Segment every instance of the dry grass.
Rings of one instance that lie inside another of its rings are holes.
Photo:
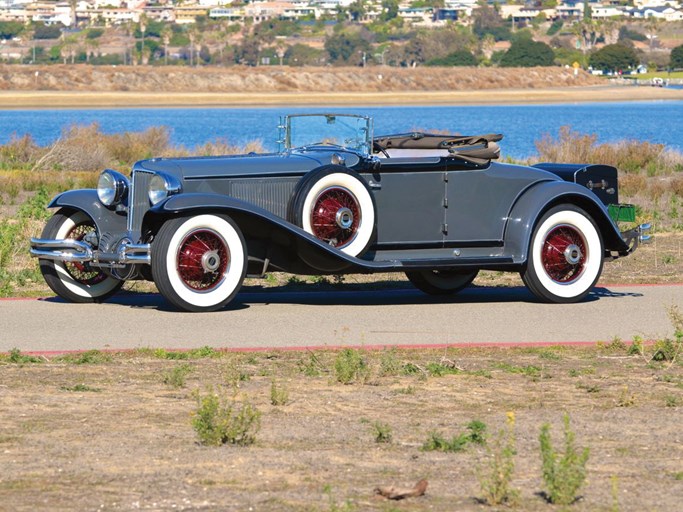
[[[176,388],[163,381],[182,355],[148,349],[126,354],[87,354],[34,363],[0,361],[0,387],[5,393],[0,405],[0,497],[6,510],[124,510],[137,509],[301,511],[482,511],[478,471],[487,462],[487,447],[472,444],[459,453],[427,452],[420,449],[433,431],[452,437],[474,420],[482,421],[490,434],[503,427],[508,411],[515,414],[516,453],[512,485],[520,490],[518,511],[547,511],[551,508],[538,493],[543,489],[538,434],[542,424],[551,423],[558,432],[564,412],[569,412],[578,446],[591,448],[587,483],[572,511],[618,510],[677,510],[683,488],[680,476],[680,412],[683,401],[683,368],[679,361],[647,364],[654,348],[646,345],[643,356],[616,342],[604,347],[358,351],[371,370],[367,384],[340,385],[333,379],[336,353],[330,351],[235,354],[206,350],[185,354],[192,371],[186,375],[185,387]],[[214,388],[248,402],[262,412],[261,427],[253,446],[199,446],[190,422],[197,403],[192,394]],[[430,482],[425,496],[394,503],[373,496],[375,486],[411,486],[423,477]],[[272,380],[286,384],[290,396],[286,406],[271,405]],[[391,427],[392,441],[378,444],[373,427],[377,422]],[[236,373],[243,377],[231,389],[227,375]],[[614,493],[612,482],[616,476],[620,484]],[[342,507],[350,499],[355,506]]]
[[[572,71],[559,67],[512,69],[490,68],[421,68],[417,69],[386,67],[316,67],[292,68],[275,66],[254,68],[241,66],[221,67],[212,66],[192,68],[178,67],[164,68],[148,66],[120,66],[114,67],[78,65],[20,66],[16,65],[0,65],[0,91],[96,91],[103,92],[122,91],[152,92],[156,94],[168,92],[210,92],[231,93],[332,91],[357,92],[426,91],[459,91],[512,88],[533,89],[548,87],[582,86],[604,84],[604,80],[582,72],[576,78]]]

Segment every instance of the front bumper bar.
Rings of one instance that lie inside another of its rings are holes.
[[[31,238],[31,244],[30,255],[43,259],[67,262],[88,262],[94,265],[104,266],[138,264],[151,264],[150,244],[141,244],[123,243],[119,245],[115,252],[102,252],[93,248],[85,242],[69,239],[62,240]]]

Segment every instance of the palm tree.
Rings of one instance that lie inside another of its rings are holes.
[[[164,47],[164,64],[167,65],[168,63],[168,47],[170,43],[172,35],[171,29],[166,25],[161,32],[161,37]]]

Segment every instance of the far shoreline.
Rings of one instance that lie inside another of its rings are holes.
[[[548,88],[461,90],[448,91],[362,92],[261,92],[245,93],[225,92],[129,92],[73,91],[0,91],[0,110],[105,109],[171,108],[256,108],[299,107],[428,106],[467,106],[621,102],[640,101],[683,101],[683,89],[673,89],[642,86],[607,86],[556,87]]]

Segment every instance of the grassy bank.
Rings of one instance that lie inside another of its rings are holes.
[[[683,486],[679,436],[683,389],[683,369],[679,352],[683,332],[664,342],[626,346],[618,340],[583,348],[557,347],[506,349],[483,349],[281,352],[242,354],[203,349],[180,353],[145,349],[124,353],[89,352],[44,358],[15,352],[0,356],[0,386],[7,394],[0,404],[0,499],[8,510],[108,509],[219,509],[311,512],[501,510],[484,504],[499,501],[526,511],[554,510],[547,500],[563,496],[575,511],[677,509]],[[427,494],[395,503],[376,495],[375,488],[412,487],[420,478],[428,481]],[[556,478],[544,478],[544,458],[557,455]],[[563,431],[564,416],[569,416],[570,445]],[[587,450],[585,467],[578,459]]]
[[[36,261],[28,256],[28,241],[31,236],[38,236],[50,214],[45,207],[51,197],[63,190],[94,187],[99,173],[103,168],[114,168],[127,175],[134,161],[159,155],[172,156],[230,154],[262,150],[258,141],[243,148],[233,146],[228,141],[217,140],[193,149],[171,145],[168,132],[163,128],[152,128],[145,131],[111,135],[103,134],[97,125],[70,127],[57,142],[47,147],[40,147],[28,136],[15,139],[0,148],[0,243],[0,296],[45,294],[47,290],[39,274]],[[600,145],[594,136],[578,133],[562,128],[557,136],[548,136],[537,142],[538,161],[565,162],[597,162],[617,167],[620,171],[620,201],[637,204],[638,222],[652,221],[654,226],[655,245],[639,250],[634,256],[607,266],[604,282],[664,282],[679,281],[683,271],[683,155],[666,149],[663,145],[631,141]],[[516,276],[483,273],[478,284],[518,284]],[[273,284],[280,285],[289,277],[276,276],[271,279]],[[324,282],[321,278],[304,279],[312,286]],[[403,279],[402,275],[393,275],[394,279]]]

